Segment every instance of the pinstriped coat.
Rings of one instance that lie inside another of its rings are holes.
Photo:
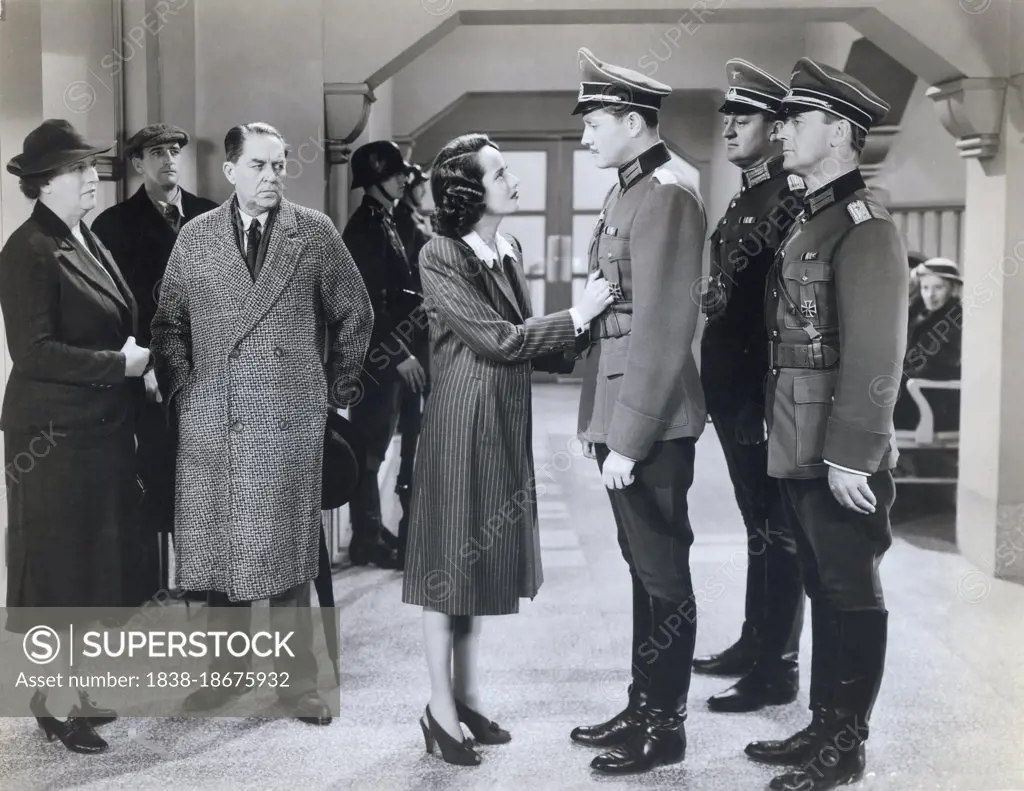
[[[520,597],[535,597],[543,580],[538,533],[531,432],[531,362],[545,355],[574,348],[574,323],[568,310],[542,317],[532,317],[520,250],[502,239],[499,243],[512,260],[513,283],[506,278],[501,260],[489,268],[466,242],[440,236],[427,243],[420,255],[420,269],[429,323],[432,387],[425,411],[416,459],[402,601],[454,615],[498,615],[518,612]]]
[[[320,212],[282,201],[267,244],[264,263],[254,284],[236,240],[230,200],[183,226],[169,259],[152,328],[153,346],[179,422],[179,442],[176,472],[175,537],[178,585],[185,590],[216,590],[237,601],[262,600],[315,577],[318,569],[324,431],[328,402],[339,405],[343,391],[355,383],[368,346],[372,312],[360,275],[332,221]],[[330,347],[327,369],[323,362],[325,341]]]

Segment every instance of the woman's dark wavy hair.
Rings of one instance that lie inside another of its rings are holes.
[[[445,145],[437,155],[431,168],[430,186],[435,208],[432,220],[434,231],[438,234],[452,238],[459,238],[468,233],[482,217],[485,211],[485,188],[482,182],[484,174],[477,155],[479,151],[488,146],[499,148],[486,134],[473,133],[457,137]]]

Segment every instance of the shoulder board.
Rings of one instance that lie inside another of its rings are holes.
[[[659,167],[652,172],[652,177],[662,184],[678,184],[679,182],[678,178],[669,170],[663,167]]]
[[[872,219],[872,215],[865,203],[861,200],[855,200],[847,204],[846,209],[855,224],[859,224]]]
[[[801,192],[806,190],[806,186],[804,181],[800,176],[793,174],[787,175],[787,185],[790,191],[795,192]]]

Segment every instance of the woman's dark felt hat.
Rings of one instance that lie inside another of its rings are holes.
[[[349,502],[361,472],[365,466],[365,450],[356,430],[350,421],[330,409],[326,421],[322,479],[322,510],[333,510]]]
[[[67,121],[62,119],[48,119],[26,136],[23,145],[23,152],[10,160],[7,164],[7,170],[15,176],[23,177],[47,173],[63,166],[109,150],[114,146],[97,146],[90,143]]]

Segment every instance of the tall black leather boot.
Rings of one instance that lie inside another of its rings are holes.
[[[704,675],[731,676],[741,676],[751,671],[756,661],[759,650],[758,634],[753,624],[745,621],[739,638],[736,642],[719,653],[693,659],[692,664],[693,672]]]
[[[744,752],[752,759],[766,764],[799,766],[812,758],[817,751],[819,737],[827,729],[839,648],[839,628],[836,612],[821,598],[812,601],[812,642],[810,705],[812,719],[810,724],[786,739],[757,741],[747,745]]]
[[[649,645],[651,636],[652,610],[651,598],[637,576],[632,574],[633,629],[631,665],[632,671],[632,682],[629,688],[627,707],[607,721],[593,725],[576,727],[569,736],[576,743],[594,747],[612,747],[623,743],[635,732],[643,726],[643,711],[648,702],[649,670],[645,653],[650,650]]]
[[[685,759],[686,742],[684,726],[696,631],[696,612],[693,602],[676,603],[652,597],[652,631],[649,645],[645,647],[650,671],[650,695],[648,704],[643,712],[644,725],[619,746],[596,757],[590,766],[598,772],[615,775],[645,772],[657,766],[676,763]]]
[[[384,543],[382,535],[384,531],[382,523],[380,497],[376,470],[363,469],[354,494],[350,501],[350,520],[352,531],[352,536],[349,547],[349,557],[353,565],[361,566],[371,564],[384,568],[392,569],[397,567],[397,553]]]
[[[755,711],[767,706],[787,704],[795,701],[799,690],[799,643],[803,625],[804,600],[805,596],[795,546],[783,546],[783,537],[770,534],[774,542],[765,546],[763,554],[770,555],[767,567],[765,599],[767,606],[758,630],[758,655],[753,668],[731,687],[709,699],[708,706],[712,711],[733,713]]]
[[[884,672],[887,637],[887,613],[882,609],[838,612],[839,636],[838,664],[834,679],[831,711],[826,715],[830,723],[820,738],[817,753],[799,769],[774,778],[769,787],[775,791],[825,791],[856,782],[862,777],[866,764],[864,746],[869,734],[869,722]]]

